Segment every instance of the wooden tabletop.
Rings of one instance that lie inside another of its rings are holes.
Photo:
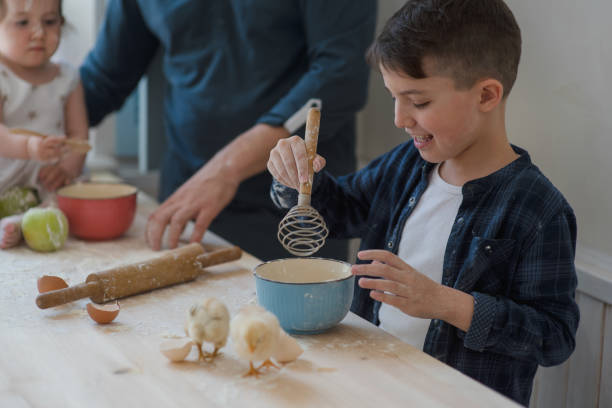
[[[157,206],[153,200],[140,194],[136,219],[126,235],[118,240],[102,242],[86,242],[70,238],[61,251],[47,254],[37,253],[24,246],[0,251],[0,407],[250,407],[386,407],[403,406],[426,407],[507,407],[518,406],[508,399],[418,350],[400,341],[352,313],[338,326],[323,334],[295,337],[304,350],[299,359],[276,370],[268,370],[258,378],[241,376],[248,368],[248,363],[238,358],[230,342],[221,350],[222,354],[212,363],[198,362],[195,348],[183,363],[170,363],[159,351],[159,344],[170,338],[184,336],[183,326],[188,308],[202,298],[212,296],[224,301],[233,316],[244,304],[257,301],[252,269],[259,261],[246,253],[239,261],[211,267],[195,281],[119,300],[122,308],[116,320],[109,325],[97,325],[85,311],[89,298],[51,309],[40,310],[35,304],[37,293],[37,278],[44,274],[61,276],[71,285],[83,282],[88,274],[117,266],[154,258],[162,253],[149,250],[142,239],[147,216]],[[223,243],[209,232],[203,241],[212,248]]]

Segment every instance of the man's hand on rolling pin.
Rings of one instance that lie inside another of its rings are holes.
[[[308,182],[308,166],[306,146],[304,139],[298,136],[293,136],[289,138],[279,140],[275,147],[271,150],[269,159],[267,163],[267,167],[272,176],[282,184],[297,190],[300,184]],[[313,169],[316,173],[323,169],[326,164],[326,160],[321,156],[317,154],[313,161]]]
[[[219,174],[212,176],[206,174],[207,167],[204,166],[167,199],[156,211],[151,214],[148,220],[145,233],[145,238],[149,246],[155,250],[161,249],[164,231],[168,227],[168,248],[175,248],[188,221],[195,219],[195,226],[189,242],[200,242],[205,232],[212,221],[231,201],[235,195],[239,184]]]

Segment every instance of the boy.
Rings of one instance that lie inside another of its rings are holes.
[[[406,130],[411,139],[353,174],[335,179],[325,172],[316,174],[311,204],[320,211],[333,235],[361,238],[360,264],[353,266],[353,274],[363,276],[357,282],[351,310],[453,367],[525,405],[529,402],[533,379],[538,365],[548,366],[563,363],[574,349],[579,313],[574,297],[577,281],[574,266],[576,227],[574,212],[561,194],[531,162],[527,152],[508,143],[505,127],[505,102],[516,77],[521,47],[520,30],[513,15],[502,0],[410,0],[389,21],[368,52],[368,61],[380,68],[386,87],[395,101],[395,125]],[[295,204],[295,188],[306,179],[305,144],[296,136],[279,142],[270,155],[268,168],[276,180],[271,193],[277,205],[287,208]],[[313,167],[319,172],[326,161],[317,155]]]

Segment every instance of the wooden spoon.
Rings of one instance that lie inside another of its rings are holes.
[[[72,151],[76,153],[84,154],[91,150],[91,146],[86,140],[74,139],[65,139],[64,142],[70,149]],[[21,134],[30,136],[34,136],[44,138],[48,136],[44,134],[33,131],[27,129],[15,128],[9,129],[11,133]]]

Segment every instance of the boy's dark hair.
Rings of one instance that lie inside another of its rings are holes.
[[[426,77],[423,67],[424,58],[428,57],[433,61],[435,73],[451,77],[458,89],[467,89],[474,85],[479,79],[492,78],[499,80],[504,87],[504,98],[508,95],[515,81],[521,52],[521,36],[520,29],[511,11],[502,0],[410,0],[391,17],[367,52],[367,59],[370,65],[405,74],[418,79]]]

